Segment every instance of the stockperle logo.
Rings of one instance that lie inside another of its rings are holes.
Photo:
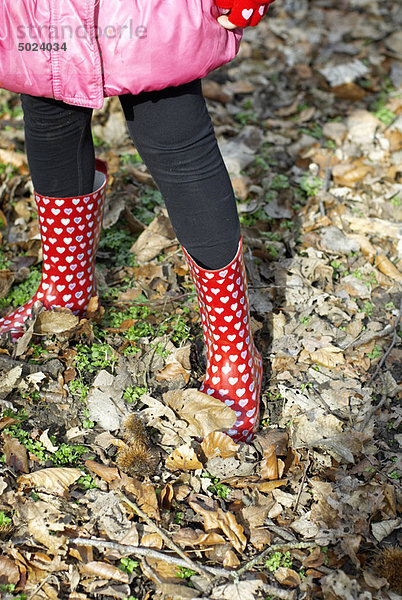
[[[126,23],[117,25],[108,24],[103,27],[98,26],[90,27],[79,25],[75,28],[70,25],[46,25],[22,24],[17,26],[17,39],[24,40],[40,41],[46,39],[61,41],[71,40],[75,38],[82,39],[99,39],[103,37],[110,39],[122,38],[131,39],[143,39],[147,38],[147,27],[144,25],[136,25],[131,17]]]

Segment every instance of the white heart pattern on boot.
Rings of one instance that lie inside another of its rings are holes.
[[[95,190],[91,195],[71,198],[48,198],[35,193],[35,200],[38,208],[39,222],[43,252],[42,278],[37,291],[26,304],[0,319],[0,334],[10,332],[12,339],[18,339],[24,333],[24,321],[31,316],[34,303],[39,300],[47,310],[57,306],[69,308],[77,315],[83,316],[88,306],[90,298],[97,294],[94,273],[95,253],[99,241],[103,211],[103,203],[107,181],[107,173],[106,164],[102,161],[96,160]],[[73,215],[86,211],[87,222],[82,228],[78,225],[82,219]],[[81,241],[85,235],[92,240],[80,244],[79,252],[77,246],[78,237]],[[89,200],[93,201],[90,212],[86,204]],[[79,265],[86,268],[75,273]],[[76,290],[77,285],[84,287],[80,290]],[[85,257],[90,260],[81,261]]]
[[[262,374],[262,358],[255,346],[251,332],[248,293],[242,250],[242,240],[240,240],[238,251],[232,262],[221,270],[207,271],[198,266],[185,249],[183,249],[197,293],[202,320],[203,331],[206,343],[207,359],[207,369],[205,378],[200,390],[222,401],[236,413],[237,420],[232,429],[225,432],[236,441],[250,441],[258,427],[260,397]]]

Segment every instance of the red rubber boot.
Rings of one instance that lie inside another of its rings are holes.
[[[94,192],[85,196],[65,198],[49,198],[35,193],[35,200],[37,205],[43,254],[42,278],[38,289],[34,295],[26,304],[0,319],[0,334],[10,332],[13,339],[18,339],[23,333],[24,321],[31,316],[33,304],[38,300],[47,309],[57,306],[69,308],[77,315],[84,315],[90,299],[97,293],[94,274],[95,264],[95,257],[101,230],[103,211],[103,203],[107,179],[107,169],[104,161],[96,160],[96,171],[94,181]]]
[[[197,293],[207,351],[207,369],[205,378],[200,390],[222,401],[236,413],[237,420],[232,429],[225,432],[235,440],[247,442],[251,440],[258,427],[262,371],[262,359],[254,344],[251,332],[247,282],[242,252],[242,241],[240,241],[238,250],[232,262],[222,269],[209,271],[199,267],[188,253],[183,249]]]

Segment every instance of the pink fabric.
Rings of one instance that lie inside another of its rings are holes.
[[[101,109],[105,96],[161,89],[193,80],[230,61],[237,53],[241,38],[241,30],[227,31],[215,21],[220,13],[213,0],[119,0],[114,2],[103,0],[3,0],[0,4],[0,87],[37,96],[51,97],[73,104]],[[55,50],[55,43],[66,44],[67,50]],[[52,48],[41,49],[40,44],[52,44]],[[19,44],[23,44],[23,51],[18,50]]]

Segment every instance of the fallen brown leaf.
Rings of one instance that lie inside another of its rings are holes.
[[[0,583],[4,585],[9,585],[7,584],[16,585],[20,578],[20,573],[18,568],[16,564],[8,557],[3,555],[4,556],[0,556]]]
[[[197,389],[189,388],[190,389],[170,391],[164,394],[163,398],[167,405],[177,413],[180,417],[189,423],[188,431],[191,436],[204,438],[209,433],[213,431],[226,430],[233,426],[236,420],[236,415],[232,410],[219,400],[201,392]]]
[[[278,480],[278,464],[274,445],[270,445],[265,449],[263,458],[260,463],[260,471],[261,479],[274,480]]]
[[[237,521],[233,513],[229,512],[225,512],[221,509],[212,501],[207,497],[194,496],[188,503],[195,512],[202,515],[205,531],[209,531],[217,529],[221,529],[226,536],[237,551],[241,553],[245,548],[247,541],[243,528]]]
[[[227,550],[224,557],[223,563],[223,567],[228,568],[226,567],[232,568],[236,567],[240,565],[240,562],[233,550]]]
[[[23,475],[18,478],[18,483],[20,487],[31,486],[39,487],[49,493],[62,496],[66,494],[70,485],[71,485],[81,477],[82,473],[79,469],[64,467],[57,467],[55,468],[49,468],[40,470],[30,474]]]
[[[160,507],[166,510],[170,510],[171,508],[172,501],[174,497],[174,490],[173,486],[169,483],[161,490],[160,497]]]
[[[275,579],[282,585],[293,587],[298,587],[301,583],[300,577],[297,572],[292,569],[285,567],[279,567],[274,573]]]
[[[4,441],[4,452],[6,460],[6,464],[14,468],[15,472],[21,472],[28,473],[29,471],[27,451],[25,447],[15,438],[5,435],[3,435]]]
[[[289,435],[285,430],[281,429],[273,429],[268,431],[264,431],[256,437],[256,441],[260,444],[264,452],[269,446],[274,445],[275,449],[276,456],[286,456],[288,451]]]
[[[126,492],[132,493],[136,496],[137,504],[151,519],[160,520],[160,516],[157,497],[156,495],[154,486],[150,483],[143,483],[131,477],[125,485]]]
[[[214,532],[206,533],[201,530],[197,529],[187,528],[183,528],[178,531],[173,533],[173,538],[174,542],[183,546],[190,546],[195,547],[197,546],[206,547],[219,544],[225,544],[225,539],[221,535]]]
[[[365,90],[353,82],[349,82],[338,86],[333,87],[332,90],[336,97],[343,99],[359,102],[364,98],[366,94]]]
[[[227,435],[222,432],[215,431],[206,435],[201,444],[201,447],[207,459],[213,458],[217,456],[224,458],[235,456],[239,450],[239,446]]]
[[[213,594],[214,600],[255,600],[257,591],[264,583],[260,580],[250,580],[237,583],[231,583],[222,585],[215,588]]]
[[[60,334],[71,330],[78,325],[79,317],[73,314],[69,309],[61,308],[54,308],[56,309],[43,311],[38,317],[35,326],[35,332],[42,334]]]
[[[65,545],[66,541],[65,536],[55,535],[51,535],[44,517],[43,510],[43,503],[39,505],[35,503],[30,503],[27,508],[27,523],[28,531],[33,537],[47,548],[52,554],[58,554],[61,548]]]
[[[402,280],[402,274],[388,258],[384,255],[377,255],[375,259],[375,265],[380,271],[391,279],[401,282]]]
[[[118,469],[115,467],[109,467],[96,462],[92,460],[88,460],[84,463],[87,468],[105,481],[109,483],[115,480],[120,479],[120,475]]]
[[[186,471],[187,470],[191,470],[202,469],[203,467],[202,463],[198,459],[193,448],[186,444],[185,444],[175,449],[172,454],[170,454],[166,460],[166,468],[173,471],[178,470]]]
[[[236,550],[240,553],[244,551],[247,543],[247,539],[244,533],[243,527],[237,522],[235,516],[230,512],[225,512],[221,509],[218,509],[218,524]]]
[[[8,269],[1,269],[0,272],[0,298],[5,298],[8,294],[11,288],[14,281],[14,275],[12,271]]]
[[[92,561],[92,562],[82,565],[80,571],[82,575],[92,576],[101,579],[105,579],[107,580],[111,579],[125,583],[129,583],[129,575],[118,568],[110,564],[104,562],[98,561]]]
[[[162,539],[158,533],[154,532],[155,533],[148,533],[144,535],[141,539],[141,545],[147,547],[159,549],[162,549],[163,545],[163,541]]]
[[[354,185],[360,181],[368,174],[373,172],[373,168],[369,165],[364,164],[361,160],[356,160],[350,163],[340,163],[334,166],[332,172],[335,184],[341,186],[354,187]]]
[[[256,549],[261,551],[266,546],[271,543],[271,534],[267,528],[254,528],[254,527],[250,529],[250,542]]]
[[[171,245],[173,240],[175,239],[175,235],[168,217],[161,212],[140,235],[130,250],[135,256],[137,261],[141,263],[146,263],[154,258],[164,249]]]
[[[273,491],[273,490],[286,484],[289,481],[286,479],[282,480],[272,481],[263,482],[257,485],[259,491],[265,493],[267,493]]]

